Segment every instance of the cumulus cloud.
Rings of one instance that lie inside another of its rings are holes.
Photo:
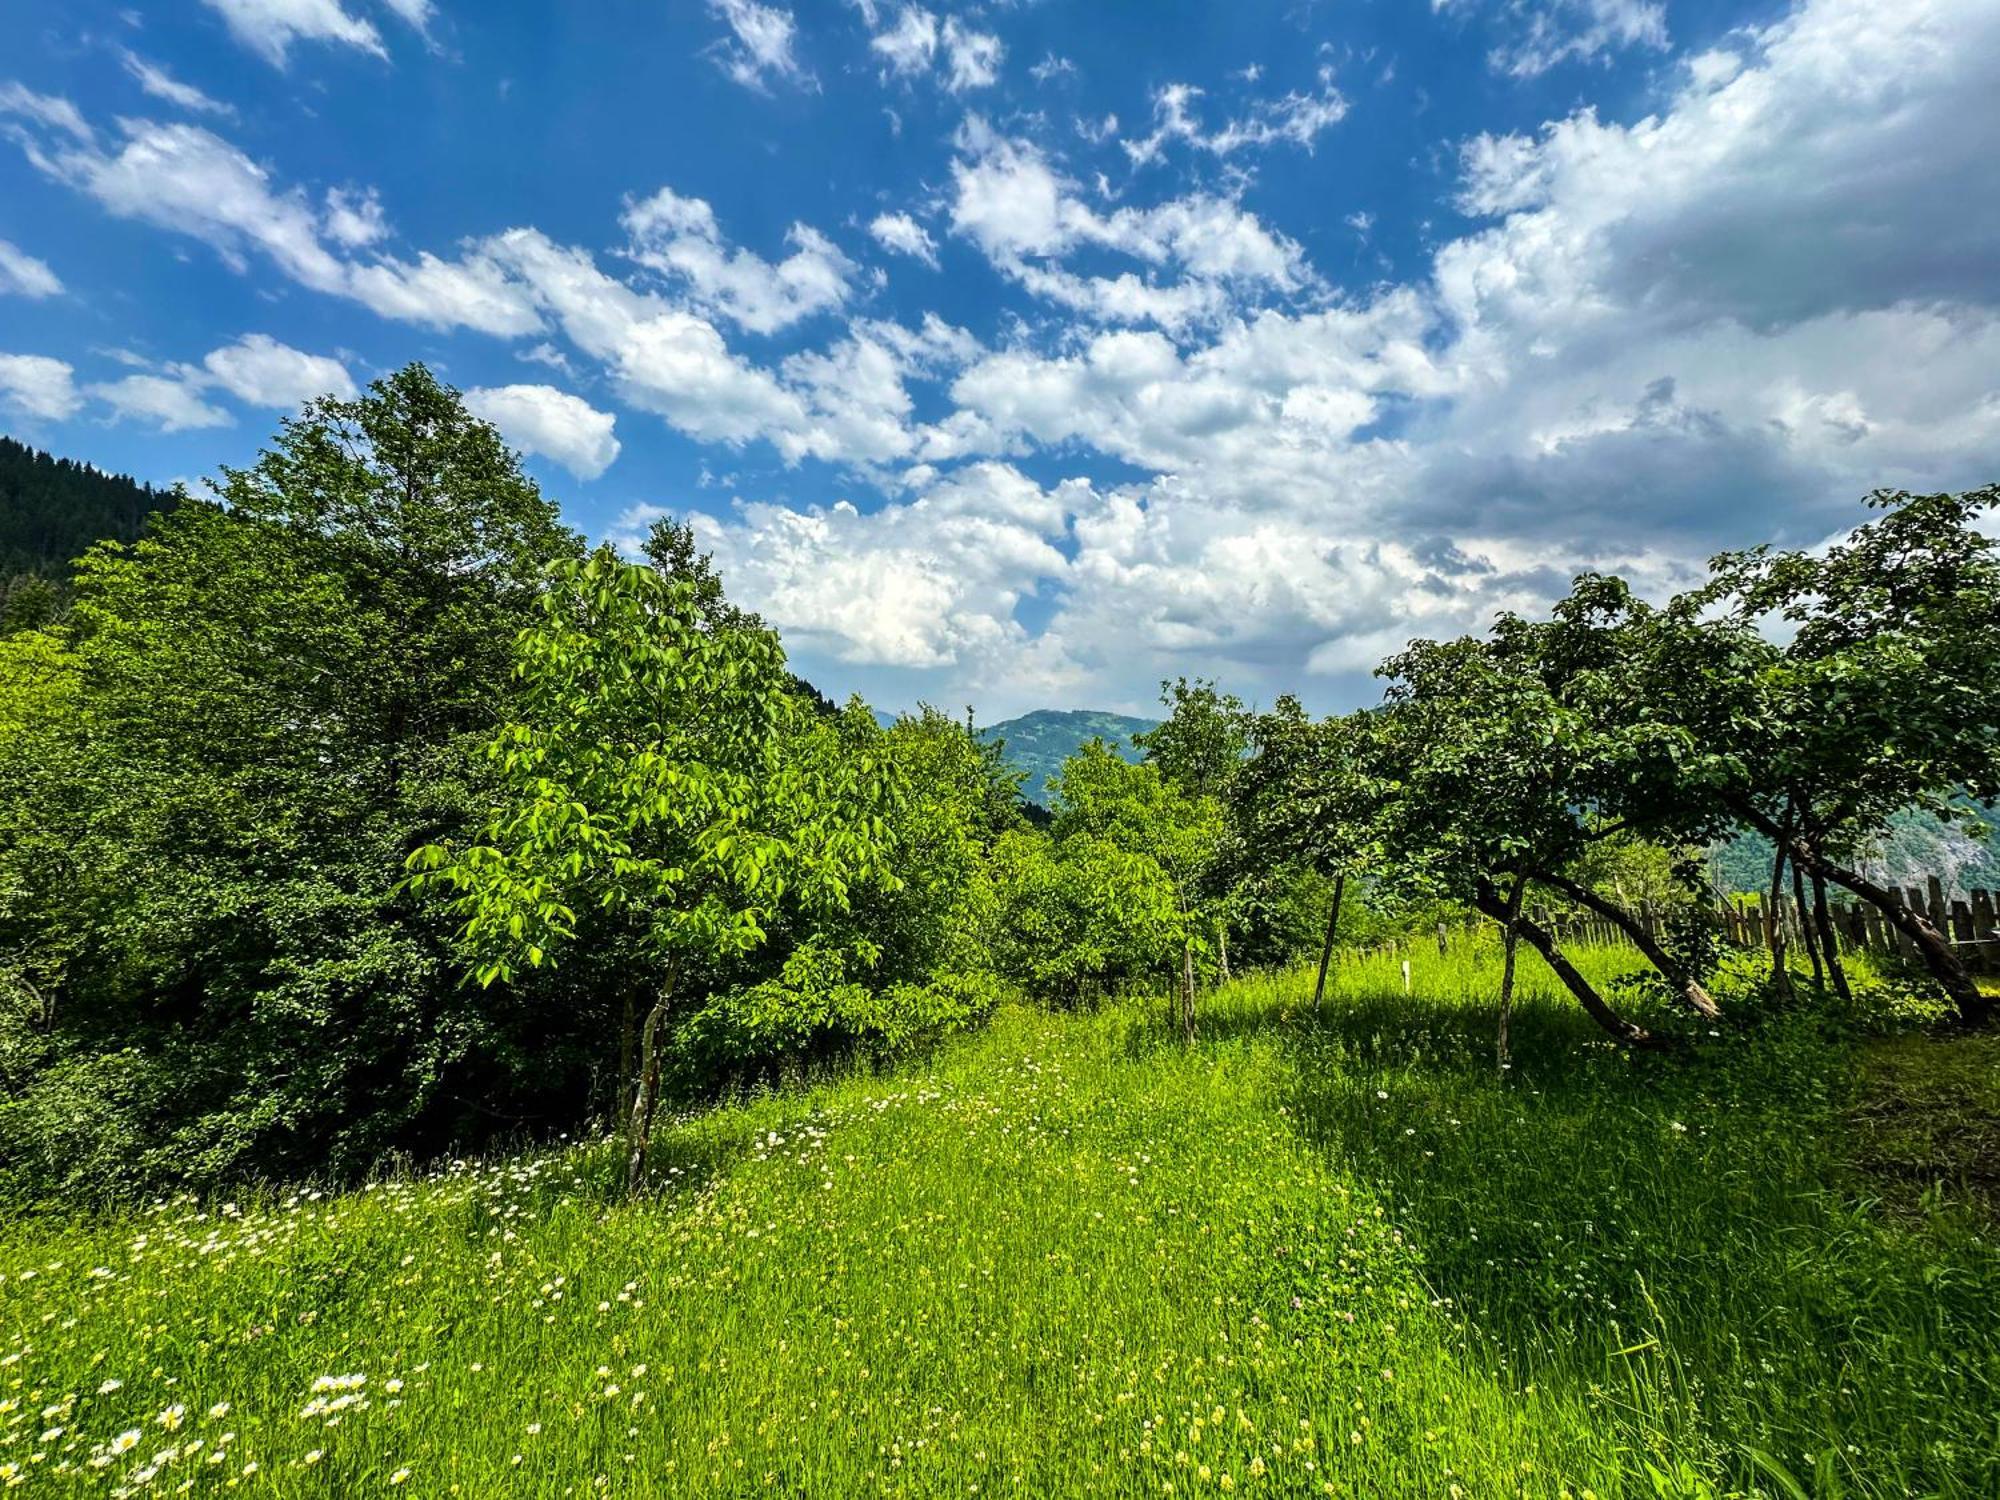
[[[942,21],[931,11],[915,4],[901,6],[887,25],[880,25],[881,16],[872,5],[864,11],[864,20],[873,32],[869,45],[891,75],[907,79],[930,74],[942,54],[944,87],[955,94],[995,85],[1005,54],[1004,42],[994,33],[977,31],[952,15]]]
[[[63,291],[63,283],[45,262],[23,251],[7,240],[0,239],[0,294],[13,294],[35,299],[58,295]]]
[[[954,665],[986,665],[1027,645],[1027,633],[1014,616],[1022,598],[1068,569],[1058,542],[1090,487],[1079,480],[1046,489],[1007,464],[981,462],[939,481],[915,498],[864,514],[847,501],[801,511],[764,503],[740,503],[729,519],[695,518],[703,546],[711,548],[733,594],[760,611],[797,647],[850,664],[921,670]],[[639,535],[658,511],[628,514],[621,529]]]
[[[476,387],[463,393],[469,410],[495,425],[510,443],[560,464],[582,481],[598,478],[618,456],[621,446],[614,434],[615,419],[612,413],[599,411],[580,398],[547,385],[518,384],[501,387]]]
[[[137,421],[170,432],[226,426],[234,420],[228,412],[201,399],[196,383],[184,378],[151,374],[137,374],[88,387],[88,394],[110,406],[116,418]]]
[[[709,0],[709,12],[727,26],[729,35],[709,49],[717,64],[737,83],[763,91],[772,76],[803,82],[808,78],[794,51],[798,28],[792,11],[784,6],[760,4],[757,0]]]
[[[373,188],[361,190],[333,188],[326,193],[324,216],[325,234],[336,242],[351,249],[366,248],[385,238],[389,232],[386,217],[378,195]]]
[[[246,404],[274,409],[293,410],[310,400],[327,395],[351,400],[358,392],[345,366],[338,359],[306,353],[260,333],[252,333],[206,354],[196,379],[219,387]]]
[[[818,312],[838,308],[846,299],[854,266],[820,231],[796,222],[786,236],[794,252],[781,262],[770,262],[746,249],[729,247],[709,203],[662,188],[650,197],[628,205],[621,222],[631,237],[632,258],[680,285],[696,305],[727,317],[745,330],[771,334]]]
[[[884,213],[876,217],[869,225],[869,234],[885,249],[920,260],[934,269],[939,265],[936,246],[928,232],[907,213]]]
[[[1038,296],[1102,322],[1155,323],[1170,329],[1217,316],[1247,295],[1297,292],[1314,282],[1300,247],[1230,199],[1199,193],[1147,207],[1125,206],[1103,213],[1032,143],[1000,136],[975,117],[960,134],[961,151],[953,166],[952,229],[978,246],[995,266]],[[1062,266],[1064,258],[1079,249],[1109,250],[1144,263],[1147,273],[1081,274]],[[1172,282],[1158,281],[1160,271],[1176,275]]]
[[[74,369],[67,362],[44,356],[0,353],[0,406],[28,419],[51,422],[66,420],[80,408],[82,401],[74,383]]]
[[[541,323],[525,290],[508,282],[491,262],[475,257],[449,261],[425,251],[412,261],[383,256],[368,260],[349,259],[355,236],[372,234],[381,225],[368,217],[372,197],[335,192],[324,221],[300,189],[279,187],[264,168],[225,140],[199,125],[121,120],[122,141],[104,145],[66,102],[0,91],[0,112],[26,116],[53,128],[45,136],[23,136],[21,145],[34,167],[92,198],[108,212],[201,240],[241,273],[254,252],[268,258],[286,277],[311,290],[354,299],[384,316],[443,329],[463,327],[507,337],[533,332]]]

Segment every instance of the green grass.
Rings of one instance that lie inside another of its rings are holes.
[[[1252,978],[1205,998],[1200,1045],[1181,1050],[1157,1004],[1054,1017],[1019,1006],[920,1063],[709,1110],[663,1132],[655,1201],[618,1203],[616,1154],[597,1144],[384,1182],[348,1195],[286,1193],[0,1227],[0,1471],[35,1494],[206,1493],[230,1487],[274,1495],[1243,1495],[1446,1496],[1969,1495],[2000,1494],[2000,1260],[1977,1194],[1944,1184],[1885,1212],[1865,1119],[1914,1087],[1857,1045],[1783,1018],[1679,1057],[1634,1057],[1602,1045],[1531,964],[1505,1085],[1491,1063],[1491,950],[1416,953],[1409,999],[1392,954],[1349,963],[1322,1014],[1305,1011],[1306,976]],[[1626,957],[1587,955],[1607,980]]]

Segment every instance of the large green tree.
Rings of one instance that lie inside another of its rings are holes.
[[[636,1080],[627,1112],[629,1188],[642,1189],[669,1021],[688,966],[761,946],[771,917],[787,894],[808,909],[839,910],[864,882],[890,882],[884,808],[897,793],[888,764],[842,753],[839,737],[803,713],[774,634],[734,618],[721,620],[695,582],[622,562],[603,552],[553,567],[537,623],[516,642],[517,699],[490,749],[500,773],[499,800],[478,841],[461,848],[431,845],[411,856],[418,887],[446,890],[479,981],[488,986],[556,959],[576,937],[579,909],[596,908],[633,921],[657,982],[641,1028]]]
[[[136,1096],[131,1174],[206,1177],[252,1170],[359,1169],[392,1145],[437,1147],[479,1128],[476,1099],[534,1079],[508,1035],[509,1015],[453,991],[446,925],[399,891],[404,857],[419,844],[472,827],[488,772],[479,754],[506,696],[511,643],[537,595],[544,566],[579,547],[491,427],[472,418],[451,389],[417,365],[376,382],[357,400],[312,402],[250,467],[222,474],[223,505],[184,501],[134,544],[100,546],[78,564],[75,609],[63,628],[74,661],[75,713],[39,734],[31,766],[15,761],[2,866],[65,861],[61,903],[9,900],[0,912],[0,941],[30,962],[60,961],[57,1044],[72,1062],[124,1054]]]

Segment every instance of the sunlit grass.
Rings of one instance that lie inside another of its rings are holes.
[[[1774,1023],[1686,1058],[1635,1058],[1600,1043],[1538,965],[1526,966],[1512,1073],[1501,1083],[1491,1055],[1491,950],[1414,951],[1411,998],[1393,953],[1344,964],[1322,1013],[1310,1011],[1310,975],[1257,976],[1202,998],[1202,1041],[1184,1052],[1155,1002],[1052,1017],[1020,1006],[919,1064],[713,1109],[663,1132],[654,1201],[618,1203],[615,1152],[592,1146],[461,1167],[339,1196],[291,1193],[0,1228],[0,1474],[39,1493],[206,1492],[232,1484],[274,1494],[1282,1495],[1717,1495],[1758,1485],[1755,1448],[1813,1493],[1990,1495],[2000,1484],[2000,1271],[1981,1221],[1943,1207],[1918,1219],[1872,1215],[1839,1155],[1850,1053],[1800,1023]],[[1608,981],[1627,959],[1593,953],[1590,971]]]

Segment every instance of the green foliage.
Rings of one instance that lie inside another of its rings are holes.
[[[560,1046],[528,1065],[507,1010],[477,1005],[452,987],[444,927],[397,893],[404,857],[422,841],[470,822],[484,772],[477,755],[506,687],[507,645],[533,598],[544,563],[576,546],[492,431],[466,415],[455,394],[417,366],[377,383],[357,402],[321,401],[287,424],[256,466],[224,475],[229,508],[186,501],[133,544],[99,546],[77,565],[77,604],[61,634],[62,684],[0,748],[0,954],[54,997],[49,1063],[28,1086],[60,1091],[107,1071],[97,1059],[144,1057],[144,1080],[125,1090],[141,1175],[210,1179],[252,1171],[361,1170],[391,1145],[447,1140],[465,1126],[464,1092],[561,1086]],[[51,658],[48,637],[9,642]]]

